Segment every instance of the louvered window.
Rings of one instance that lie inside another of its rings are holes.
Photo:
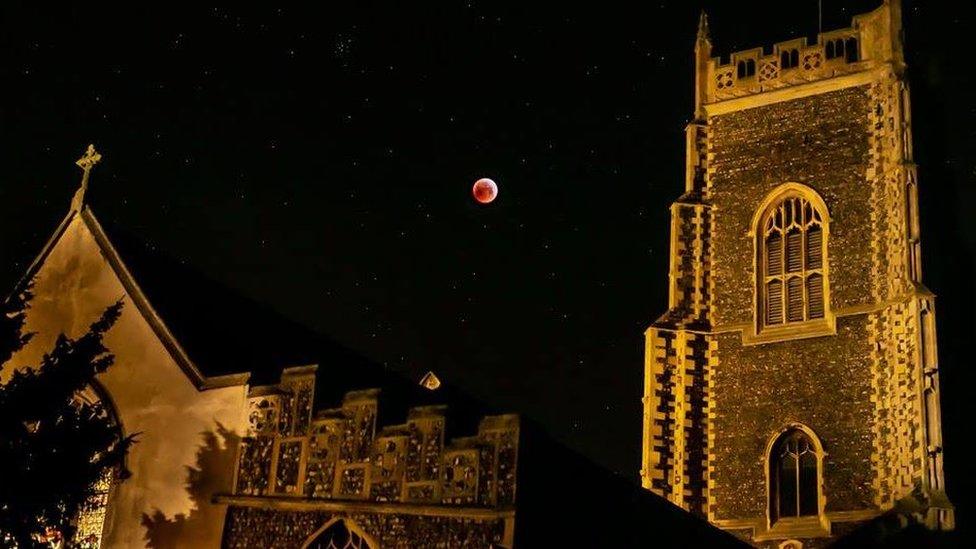
[[[787,320],[790,322],[799,322],[804,320],[802,282],[799,277],[794,276],[787,279],[787,295],[788,311]]]
[[[769,307],[767,307],[767,324],[779,324],[783,322],[782,293],[782,280],[774,279],[767,282],[767,290],[769,298]]]
[[[819,319],[824,318],[826,305],[824,301],[826,280],[823,273],[825,250],[823,220],[821,212],[802,196],[791,195],[774,205],[767,213],[762,224],[761,248],[759,265],[762,271],[760,279],[761,318],[764,325],[773,326]]]

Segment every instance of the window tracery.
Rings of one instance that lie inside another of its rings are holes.
[[[354,527],[347,525],[346,520],[341,519],[336,521],[315,536],[314,539],[305,545],[305,549],[372,549],[362,534]]]
[[[797,193],[789,193],[767,209],[760,221],[758,239],[760,318],[762,327],[773,327],[824,319],[826,314],[825,291],[826,280],[825,271],[825,215],[807,198]]]
[[[801,428],[792,428],[781,435],[772,447],[768,458],[769,470],[770,519],[774,524],[777,520],[813,516],[820,514],[819,496],[821,452],[817,443]]]

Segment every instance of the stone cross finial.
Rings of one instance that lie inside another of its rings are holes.
[[[72,202],[72,209],[80,211],[84,202],[84,197],[87,190],[90,173],[93,167],[100,162],[102,155],[97,152],[93,144],[90,144],[87,149],[84,155],[76,161],[76,165],[82,169],[83,173],[81,183],[79,188],[76,192]]]

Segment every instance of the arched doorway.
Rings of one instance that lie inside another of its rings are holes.
[[[303,545],[303,549],[379,549],[379,545],[374,541],[353,522],[344,518],[333,518],[311,536],[307,542]]]

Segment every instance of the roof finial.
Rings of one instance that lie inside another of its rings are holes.
[[[84,155],[76,161],[76,165],[82,169],[83,173],[81,183],[79,188],[76,192],[72,201],[72,210],[80,211],[84,204],[85,194],[87,190],[90,173],[93,167],[99,163],[102,157],[95,149],[94,145],[90,143]]]
[[[707,12],[703,9],[701,12],[699,22],[697,35],[697,39],[701,41],[705,41],[709,40],[709,30]]]
[[[819,40],[819,35],[823,33],[823,11],[822,0],[818,0],[818,42]]]

